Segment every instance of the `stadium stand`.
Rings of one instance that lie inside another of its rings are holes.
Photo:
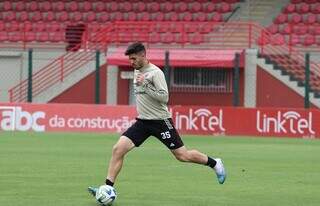
[[[148,44],[160,45],[170,45],[184,47],[188,44],[200,49],[202,45],[208,48],[231,48],[238,49],[251,48],[258,44],[261,55],[274,64],[285,73],[291,75],[293,79],[300,82],[304,82],[303,63],[303,54],[298,54],[294,56],[288,55],[294,50],[290,47],[298,45],[311,46],[319,44],[316,34],[320,33],[320,27],[312,26],[314,21],[318,22],[315,11],[320,10],[316,3],[305,3],[293,1],[275,18],[274,23],[265,29],[255,24],[238,22],[225,24],[237,7],[238,0],[222,1],[218,0],[212,1],[201,0],[195,1],[166,1],[154,2],[149,0],[144,2],[136,1],[123,1],[119,2],[113,1],[59,1],[55,2],[47,1],[7,1],[0,3],[1,16],[0,25],[3,29],[0,35],[1,42],[17,43],[22,42],[24,46],[32,42],[43,43],[47,46],[51,43],[67,43],[67,51],[75,51],[81,48],[78,44],[82,43],[81,47],[93,49],[98,45],[102,49],[106,44],[119,46],[134,41],[142,41]],[[71,72],[75,70],[89,60],[94,58],[94,52],[90,51],[85,52],[67,53],[40,70],[34,77],[35,95],[39,94]],[[10,89],[10,101],[26,101],[26,80]],[[318,65],[311,72],[311,85],[313,91],[320,92],[320,85],[317,77],[320,70]],[[82,59],[67,66],[65,59]],[[59,74],[61,65],[65,67],[63,73]],[[16,6],[20,3],[25,6]],[[8,22],[4,19],[13,19]]]
[[[309,0],[307,1],[303,1],[291,0],[291,2],[284,7],[282,12],[274,19],[273,23],[267,28],[271,33],[275,35],[275,41],[278,43],[279,36],[280,34],[285,41],[280,42],[283,44],[286,44],[298,47],[302,50],[318,50],[318,46],[320,41],[319,34],[319,25],[320,21],[319,17],[320,11],[320,5],[318,1],[313,1]]]
[[[220,22],[226,20],[235,8],[237,0],[219,1],[221,0],[211,1],[162,1],[158,2],[150,1],[141,2],[125,1],[118,2],[116,1],[68,1],[6,1],[0,2],[0,28],[3,28],[1,37],[2,41],[15,42],[25,42],[27,43],[36,41],[45,42],[68,42],[67,38],[60,38],[65,35],[57,33],[66,33],[68,27],[79,24],[89,25],[88,31],[98,32],[102,26],[108,23],[118,21],[202,21],[200,22],[209,21]],[[168,31],[161,34],[159,40],[165,43],[182,43],[183,39],[172,38],[173,32]],[[203,33],[198,33],[194,36],[202,36],[196,39],[195,44],[201,43]],[[26,33],[25,34],[16,36],[16,32]],[[75,36],[77,42],[82,34],[80,31],[79,37]],[[58,34],[59,38],[52,38],[51,37]],[[6,38],[3,36],[15,36],[12,38]],[[129,40],[130,36],[124,38]],[[10,22],[9,26],[6,22]]]

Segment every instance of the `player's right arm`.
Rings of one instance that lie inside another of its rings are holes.
[[[151,81],[145,78],[143,86],[145,88],[145,92],[151,97],[162,103],[167,103],[169,99],[167,84],[165,80],[165,77],[162,71],[160,70],[156,72],[155,73],[153,77],[152,75],[152,81]]]

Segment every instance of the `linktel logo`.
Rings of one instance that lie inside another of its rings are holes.
[[[257,130],[261,133],[267,133],[271,132],[278,133],[283,133],[287,134],[288,133],[305,135],[308,134],[314,135],[316,133],[313,129],[313,123],[312,112],[309,112],[307,116],[305,117],[294,111],[289,111],[284,113],[280,111],[277,112],[277,115],[273,116],[263,113],[258,110],[256,116],[257,120],[256,121],[256,126]]]

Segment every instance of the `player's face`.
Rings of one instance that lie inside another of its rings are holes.
[[[129,59],[131,66],[135,69],[139,69],[143,67],[144,66],[145,54],[141,53],[137,53],[139,54],[131,54],[129,55]]]

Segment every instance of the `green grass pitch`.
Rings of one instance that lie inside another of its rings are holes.
[[[130,152],[125,161],[123,169],[116,184],[118,196],[115,206],[241,206],[313,206],[320,205],[320,140],[264,138],[232,137],[205,137],[187,136],[183,139],[187,147],[197,149],[213,156],[219,156],[223,158],[228,173],[228,177],[224,185],[218,185],[214,172],[207,167],[177,162],[169,151],[155,138],[151,138],[141,147]],[[102,184],[106,174],[107,163],[110,157],[112,145],[117,141],[118,135],[84,133],[80,134],[68,133],[1,133],[0,134],[0,206],[97,206],[96,202],[87,192],[87,186]]]

